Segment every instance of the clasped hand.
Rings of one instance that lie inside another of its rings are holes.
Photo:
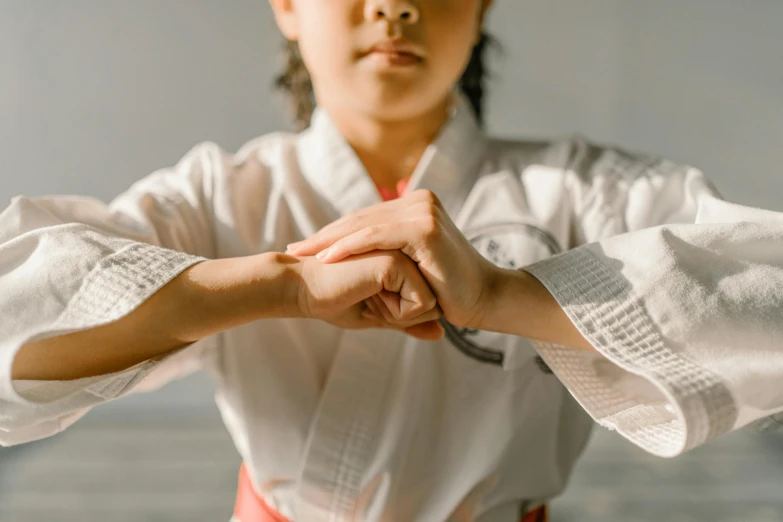
[[[353,328],[379,327],[400,329],[417,338],[434,341],[444,334],[437,320],[441,317],[459,327],[478,327],[489,304],[498,269],[475,250],[451,220],[434,194],[426,190],[420,190],[395,200],[382,203],[344,216],[303,241],[289,245],[287,253],[302,259],[297,306],[304,316],[321,318],[342,327]]]

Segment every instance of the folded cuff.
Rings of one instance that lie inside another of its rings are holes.
[[[688,359],[668,344],[644,306],[642,296],[635,296],[631,283],[588,245],[537,263],[524,268],[549,290],[575,326],[597,351],[626,375],[624,381],[636,379],[639,394],[631,387],[618,384],[618,379],[609,375],[602,360],[591,353],[548,343],[536,342],[542,357],[587,412],[600,424],[619,433],[648,452],[663,457],[673,457],[732,429],[737,416],[737,408],[730,390],[719,376]],[[643,393],[645,389],[656,389],[658,393]]]
[[[102,259],[86,277],[79,290],[68,303],[56,321],[20,338],[11,340],[11,349],[0,350],[0,399],[29,405],[28,400],[17,392],[11,379],[11,373],[14,357],[24,343],[99,326],[117,320],[131,312],[158,290],[191,265],[207,259],[144,243],[134,243]],[[96,381],[90,380],[90,388],[104,398],[118,395],[134,378],[134,372],[126,370]]]

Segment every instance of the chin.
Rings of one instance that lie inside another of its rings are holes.
[[[434,96],[420,87],[412,86],[406,88],[396,85],[392,88],[386,87],[370,89],[360,92],[351,93],[351,103],[364,113],[369,114],[380,120],[391,121],[400,121],[418,117],[436,109],[445,97],[448,96],[448,92],[438,96]]]

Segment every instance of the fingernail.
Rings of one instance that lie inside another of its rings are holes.
[[[287,245],[287,251],[292,251],[296,249],[301,243],[302,242],[295,242]]]
[[[322,260],[327,257],[328,257],[329,253],[330,255],[331,249],[325,249],[327,250],[323,250],[316,255],[316,257],[318,260]]]

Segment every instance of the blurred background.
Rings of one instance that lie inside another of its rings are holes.
[[[289,127],[281,97],[270,92],[281,41],[266,0],[0,0],[0,209],[15,195],[86,194],[108,201],[142,176],[175,162],[198,142],[211,139],[230,151],[257,135]],[[577,132],[597,141],[661,155],[702,168],[729,200],[781,211],[783,188],[783,0],[498,0],[488,23],[504,49],[494,56],[487,125],[491,132],[513,137],[552,137]],[[51,439],[0,451],[0,521],[226,521],[231,515],[239,461],[213,403],[211,383],[197,374],[150,395],[135,396],[96,409],[73,428]],[[553,504],[555,522],[674,521],[783,522],[783,434],[733,434],[673,461],[650,458],[614,434],[597,430],[566,494]]]

